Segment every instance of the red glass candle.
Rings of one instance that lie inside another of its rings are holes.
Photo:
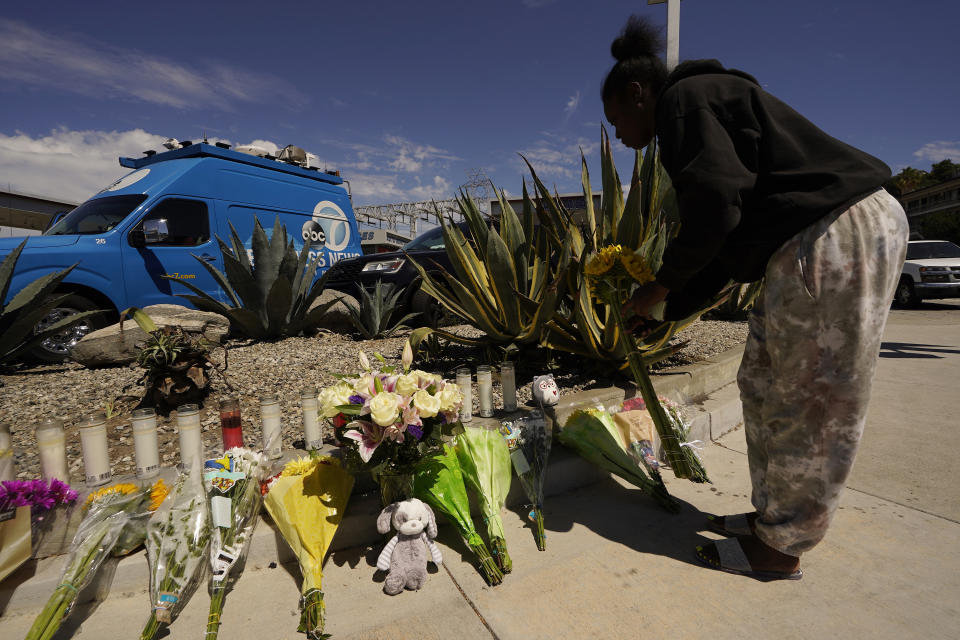
[[[240,407],[238,399],[234,398],[230,398],[225,400],[221,401],[219,409],[220,415],[223,445],[224,451],[236,447],[243,447],[243,439]]]

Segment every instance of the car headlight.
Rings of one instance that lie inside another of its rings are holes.
[[[379,261],[367,263],[362,269],[363,272],[377,272],[392,273],[397,271],[402,267],[405,262],[405,258],[396,258],[388,261]]]
[[[938,267],[920,267],[918,272],[925,273],[949,273],[950,271],[947,267],[942,267],[936,266]]]

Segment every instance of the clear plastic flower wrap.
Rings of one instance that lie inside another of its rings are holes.
[[[207,555],[210,533],[208,509],[199,464],[188,473],[180,475],[170,496],[152,516],[147,527],[147,557],[150,569],[150,593],[151,611],[150,616],[140,636],[142,640],[150,640],[156,637],[162,628],[172,623],[192,595],[203,578],[208,564]]]

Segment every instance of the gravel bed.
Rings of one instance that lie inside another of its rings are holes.
[[[35,424],[46,417],[64,420],[71,482],[79,484],[84,480],[78,426],[84,416],[113,406],[113,415],[108,422],[108,442],[114,476],[128,475],[134,471],[133,439],[129,417],[143,395],[143,385],[137,384],[143,372],[137,366],[89,369],[74,363],[20,368],[0,377],[0,422],[10,423],[18,479],[39,477],[39,460],[33,430]],[[335,382],[334,375],[358,371],[357,352],[380,353],[391,363],[398,362],[407,333],[381,340],[358,340],[343,334],[324,332],[312,337],[297,337],[275,342],[232,341],[228,343],[226,379],[213,372],[210,392],[201,410],[203,444],[211,452],[220,447],[218,400],[232,394],[240,397],[245,443],[254,448],[260,448],[259,395],[269,392],[278,394],[283,412],[283,447],[302,446],[302,423],[299,395],[304,386],[324,387]],[[535,375],[552,371],[562,393],[608,386],[625,379],[611,368],[566,355],[535,349],[516,360],[517,398],[521,406],[531,400],[529,380]],[[678,334],[676,341],[688,341],[685,347],[660,366],[668,368],[693,363],[718,354],[746,340],[747,323],[700,320]],[[420,368],[440,372],[451,379],[457,366],[473,366],[484,362],[483,350],[450,344],[438,360],[414,363]],[[175,466],[179,461],[176,413],[157,419],[162,466]],[[482,333],[468,325],[448,328],[462,336],[479,337]],[[221,347],[212,352],[211,359],[222,366],[225,352]],[[502,406],[499,385],[494,384],[495,406]],[[474,383],[474,414],[478,413],[476,387]]]

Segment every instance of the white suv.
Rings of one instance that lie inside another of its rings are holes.
[[[905,262],[902,269],[902,274],[893,301],[902,307],[916,307],[922,299],[960,298],[960,247],[950,241],[933,240],[909,241]]]

